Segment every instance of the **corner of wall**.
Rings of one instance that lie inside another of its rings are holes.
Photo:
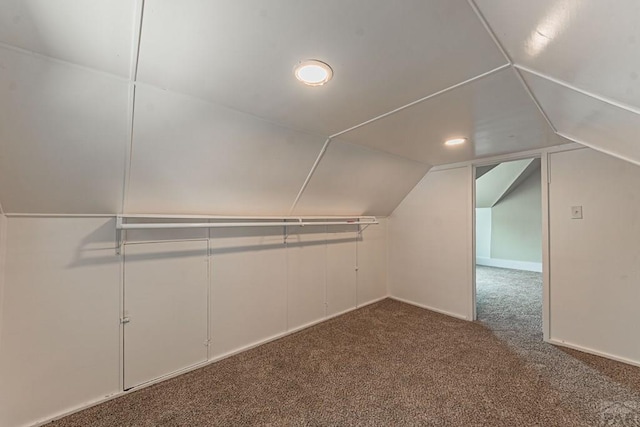
[[[2,213],[0,213],[0,348],[2,348],[2,332],[3,308],[4,304],[3,302],[5,278],[5,260],[6,256],[7,234],[7,220],[6,216]]]
[[[390,267],[389,260],[389,223],[390,215],[385,217],[384,218],[385,245],[385,264],[386,262],[385,271],[385,289],[387,298],[391,296],[389,278],[389,265]]]

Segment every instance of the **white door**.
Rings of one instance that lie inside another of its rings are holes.
[[[124,324],[124,388],[128,389],[207,360],[207,313],[208,281],[207,240],[126,244],[124,250],[124,307],[126,320]]]

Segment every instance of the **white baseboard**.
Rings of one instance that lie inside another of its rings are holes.
[[[389,298],[394,300],[418,307],[449,316],[463,320],[470,320],[467,316],[444,310],[425,305],[401,298],[393,296],[389,296]]]
[[[520,270],[538,272],[542,272],[542,263],[531,262],[511,260],[477,257],[476,260],[476,265],[480,265],[485,266],[502,268]]]
[[[258,341],[247,345],[224,354],[213,357],[208,360],[172,373],[140,385],[125,391],[119,391],[99,399],[86,402],[72,409],[62,411],[52,416],[34,423],[25,425],[22,427],[39,427],[54,421],[125,395],[132,393],[167,380],[201,368],[238,354],[279,339],[345,314],[389,298],[386,294],[385,296],[359,304],[357,306],[312,322],[293,328],[289,330]]]
[[[576,350],[586,353],[591,354],[623,363],[635,366],[640,367],[640,361],[636,361],[622,357],[617,356],[604,352],[585,347],[575,344],[564,341],[551,338],[547,342],[551,344]]]
[[[228,352],[211,358],[206,364],[214,363],[227,358],[279,339],[332,319],[364,307],[386,299],[389,296],[383,296],[385,297],[378,298],[343,311],[302,325],[288,330],[288,331],[277,334]]]

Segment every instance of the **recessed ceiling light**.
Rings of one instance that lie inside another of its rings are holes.
[[[303,83],[310,86],[321,86],[328,82],[333,77],[333,72],[330,66],[323,62],[316,60],[306,60],[299,63],[295,68],[294,73],[297,79]]]
[[[465,141],[466,143],[466,138],[453,138],[455,139],[450,139],[446,141],[445,140],[445,145],[449,146],[453,146],[463,144]]]

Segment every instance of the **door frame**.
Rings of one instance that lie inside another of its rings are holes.
[[[470,232],[469,241],[471,242],[469,254],[470,262],[470,269],[469,273],[470,281],[469,312],[469,318],[473,321],[477,320],[476,281],[476,171],[478,167],[487,166],[511,161],[527,159],[541,159],[541,171],[540,175],[541,183],[542,242],[542,266],[543,288],[542,327],[544,341],[549,341],[550,335],[550,258],[549,235],[549,172],[548,161],[550,152],[564,151],[564,149],[555,150],[553,146],[551,149],[524,152],[511,155],[499,156],[475,161],[470,164],[470,191],[469,228]]]

